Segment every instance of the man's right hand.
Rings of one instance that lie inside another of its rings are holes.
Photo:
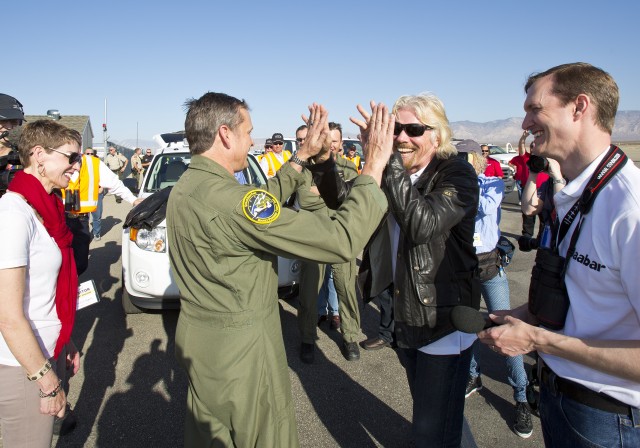
[[[366,162],[361,174],[369,175],[376,179],[378,185],[380,185],[383,172],[393,152],[395,117],[390,114],[386,106],[383,103],[376,105],[372,100],[371,105],[372,112],[371,116],[360,107],[358,109],[367,123],[357,120],[357,121],[365,126],[359,125],[362,131],[366,130],[366,137],[363,137],[364,141],[363,150]],[[352,119],[353,123],[358,123]]]

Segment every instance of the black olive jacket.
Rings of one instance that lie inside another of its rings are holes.
[[[385,218],[365,248],[359,274],[359,282],[363,298],[368,301],[393,283],[394,287],[394,313],[396,337],[400,347],[417,348],[429,344],[454,331],[449,317],[452,306],[463,305],[479,309],[480,287],[477,278],[477,259],[473,244],[474,220],[478,207],[478,189],[477,176],[470,164],[458,157],[432,160],[414,185],[404,168],[400,154],[393,154],[384,173],[381,185],[389,202],[389,209],[401,229],[396,260],[395,279],[391,271],[391,242]],[[349,192],[349,184],[337,175],[332,161],[310,167],[320,192],[329,207],[336,208]]]

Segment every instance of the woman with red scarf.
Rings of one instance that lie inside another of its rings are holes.
[[[72,235],[65,223],[63,203],[52,190],[67,187],[71,176],[80,169],[81,135],[52,120],[39,120],[25,126],[19,141],[19,153],[25,171],[17,172],[5,195],[0,198],[0,232],[3,247],[0,253],[0,416],[4,446],[50,447],[55,416],[63,418],[66,407],[66,396],[62,386],[64,372],[68,367],[75,374],[80,366],[78,353],[70,337],[76,310],[78,282],[71,244]]]

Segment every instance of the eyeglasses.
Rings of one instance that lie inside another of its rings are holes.
[[[296,141],[299,143],[303,143],[306,139],[306,137],[304,138],[296,138]]]
[[[283,145],[283,141],[274,141],[273,144],[276,145]]]
[[[404,130],[408,137],[417,137],[421,136],[428,130],[433,130],[434,128],[430,126],[414,123],[407,124],[403,124],[396,122],[394,128],[394,136],[398,136]]]
[[[483,155],[484,154],[488,154],[489,152],[489,150],[482,150]]]
[[[72,165],[76,163],[82,164],[82,156],[81,154],[76,152],[68,153],[59,150],[54,148],[48,148],[48,149],[63,155],[67,157],[69,162],[69,165]]]
[[[91,152],[85,152],[85,155],[92,155],[95,153]]]

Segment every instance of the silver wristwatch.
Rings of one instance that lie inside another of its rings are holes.
[[[289,160],[301,166],[305,167],[309,165],[309,162],[301,159],[296,155],[298,154],[294,154]]]

